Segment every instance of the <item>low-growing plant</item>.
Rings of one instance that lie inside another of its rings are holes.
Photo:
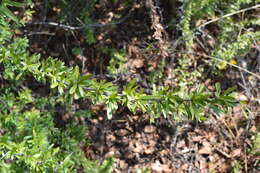
[[[220,70],[227,69],[227,62],[236,63],[238,59],[244,57],[249,51],[252,46],[254,41],[259,40],[260,38],[259,32],[251,28],[253,26],[259,25],[258,19],[250,17],[245,17],[241,18],[238,14],[243,13],[243,14],[248,10],[253,10],[260,6],[256,1],[248,0],[232,0],[228,1],[206,0],[196,1],[198,0],[186,0],[188,1],[183,1],[182,10],[180,23],[178,24],[178,28],[182,33],[182,40],[183,40],[187,51],[193,51],[192,47],[195,39],[198,35],[202,35],[202,37],[207,37],[211,38],[215,40],[214,48],[210,52],[211,56],[218,58],[225,61],[217,61],[213,59],[211,65],[216,66]],[[207,33],[205,27],[210,24],[215,26],[215,31],[213,31],[217,33]],[[207,23],[206,20],[210,20]],[[216,36],[213,38],[213,34]]]
[[[110,56],[109,66],[107,67],[109,74],[113,74],[116,75],[120,74],[125,73],[127,69],[126,70],[126,65],[127,59],[126,54],[124,50],[118,50],[110,48],[105,48],[101,51],[105,53]]]
[[[69,101],[72,105],[73,99],[86,98],[91,100],[95,104],[107,104],[108,108],[108,117],[111,118],[111,111],[117,110],[117,104],[125,105],[134,112],[138,110],[155,114],[162,112],[164,116],[175,115],[174,117],[178,116],[180,111],[182,115],[191,115],[190,107],[203,109],[204,106],[210,106],[211,104],[222,107],[226,103],[216,104],[221,100],[231,102],[233,97],[229,96],[231,92],[224,92],[223,95],[212,95],[204,92],[203,87],[199,88],[197,92],[189,93],[180,89],[172,89],[168,87],[154,87],[152,94],[146,94],[143,89],[137,86],[134,81],[131,82],[122,88],[122,93],[119,89],[120,87],[108,82],[102,80],[98,81],[94,79],[90,79],[91,75],[81,75],[77,66],[73,67],[66,67],[63,62],[54,59],[50,57],[45,60],[41,60],[39,55],[30,55],[26,50],[28,43],[27,39],[23,38],[16,38],[12,43],[4,47],[1,47],[1,54],[0,61],[4,67],[3,77],[7,80],[12,80],[14,85],[19,86],[26,77],[27,76],[31,76],[39,82],[45,83],[48,81],[52,90],[51,94],[57,95],[58,101],[64,102]],[[200,120],[199,116],[195,115],[194,119]],[[179,109],[184,106],[189,109]]]
[[[0,168],[1,172],[17,172],[21,171],[38,172],[75,172],[79,170],[86,172],[112,172],[114,165],[114,160],[110,158],[99,164],[95,161],[91,161],[86,158],[80,148],[80,145],[88,145],[85,135],[86,127],[82,125],[77,124],[74,117],[80,115],[87,117],[91,116],[90,110],[77,110],[73,107],[76,100],[81,99],[85,99],[89,100],[91,104],[106,104],[107,118],[112,120],[114,112],[121,106],[124,106],[134,113],[140,112],[149,114],[152,122],[161,116],[178,120],[189,119],[201,121],[207,118],[207,112],[211,110],[218,114],[226,111],[237,103],[232,94],[233,88],[222,91],[219,83],[215,85],[215,92],[211,93],[206,91],[203,85],[198,85],[196,91],[190,91],[183,85],[177,85],[177,87],[154,86],[148,92],[145,88],[139,87],[135,79],[123,86],[118,85],[104,80],[97,80],[91,75],[82,75],[78,66],[71,67],[67,67],[64,62],[51,57],[41,60],[41,56],[36,54],[30,54],[28,50],[28,39],[16,37],[12,34],[12,28],[10,24],[4,17],[0,16],[0,68],[1,90],[0,101],[1,105],[0,110]],[[183,36],[189,39],[185,42],[188,50],[193,38],[190,21],[194,18],[198,18],[215,14],[212,6],[218,4],[217,1],[185,1],[184,6],[184,19],[180,22],[180,27],[183,31]],[[256,34],[249,31],[240,36],[234,44],[230,44],[227,50],[223,49],[223,45],[218,47],[219,51],[215,51],[217,56],[230,58],[240,51],[239,47],[243,46],[242,54],[244,55],[249,49],[247,44],[253,40],[246,36],[254,37]],[[126,61],[123,50],[108,49],[106,53],[112,57],[108,69],[109,73],[116,74],[121,73],[123,69],[122,64]],[[73,121],[61,128],[56,126],[55,117],[59,112],[56,108],[60,106],[66,108],[64,111],[70,112]],[[38,93],[27,83],[32,80],[44,86],[50,91],[43,95]],[[179,72],[180,74],[187,69],[186,62],[182,62]],[[89,44],[94,43],[93,35],[90,31],[90,35],[86,34]],[[91,22],[88,18],[90,14],[88,14],[84,22],[87,23]],[[197,16],[194,14],[199,10]],[[183,81],[187,80],[185,75]],[[242,3],[238,5],[240,7]]]
[[[77,78],[73,81],[77,87],[74,92],[80,91],[81,84],[79,80],[77,74],[78,68],[66,68],[62,62],[50,58],[39,64],[40,60],[40,55],[30,55],[27,49],[29,41],[25,38],[13,38],[11,25],[1,16],[0,19],[0,26],[1,30],[0,37],[0,64],[1,68],[0,79],[1,79],[0,98],[0,172],[19,172],[76,172],[76,170],[81,170],[85,172],[101,173],[105,172],[107,173],[112,172],[114,164],[113,158],[106,160],[101,164],[95,161],[88,160],[80,148],[80,145],[87,145],[86,135],[86,127],[78,124],[74,121],[62,129],[57,127],[54,118],[57,114],[55,107],[59,104],[64,102],[65,97],[61,97],[54,91],[43,97],[25,85],[28,79],[34,78],[44,84],[49,84],[47,76],[53,76],[51,83],[53,88],[58,88],[59,93],[63,93],[64,88],[68,85],[60,83],[64,78],[72,69],[74,74]],[[81,116],[90,116],[81,112]],[[59,73],[59,77],[55,76]],[[77,111],[74,115],[77,116]]]
[[[255,155],[258,156],[260,156],[260,133],[259,132],[257,133],[253,136],[253,143],[252,148],[250,152]]]
[[[138,168],[136,171],[136,173],[151,173],[151,170],[147,168]]]

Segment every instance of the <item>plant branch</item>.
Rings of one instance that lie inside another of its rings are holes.
[[[239,10],[225,15],[221,17],[219,17],[215,19],[209,21],[205,23],[200,25],[198,28],[200,29],[201,27],[205,27],[207,25],[215,22],[221,19],[232,16],[233,15],[247,11],[255,9],[260,7],[260,4],[257,4],[257,5],[250,7]]]
[[[190,52],[177,52],[179,53],[186,54],[190,54],[199,56],[203,56],[209,58],[222,62],[223,62],[229,65],[245,72],[259,79],[260,79],[260,76],[244,68],[237,65],[233,64],[221,59],[211,56],[198,53]]]
[[[116,22],[113,22],[105,24],[96,23],[90,24],[84,24],[80,26],[72,26],[59,23],[55,22],[38,22],[26,23],[29,25],[40,25],[51,26],[61,28],[65,30],[81,30],[87,28],[93,28],[104,27],[113,25],[117,25],[124,22],[125,21],[130,17],[131,13],[135,8],[135,5],[133,5],[133,6],[129,11],[127,15],[126,15],[122,18]]]

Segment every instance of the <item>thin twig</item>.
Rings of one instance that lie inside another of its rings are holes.
[[[55,34],[56,33],[42,32],[31,32],[27,34],[25,34],[26,36],[37,35],[47,35],[54,36]]]
[[[257,4],[257,5],[243,9],[230,13],[225,15],[221,17],[219,17],[215,19],[209,21],[205,23],[200,25],[198,28],[200,28],[212,23],[213,23],[221,19],[232,16],[233,15],[247,11],[255,9],[260,7],[260,4]]]
[[[247,84],[243,73],[242,74],[242,70],[239,70],[241,78],[243,83],[243,87],[245,90],[248,97],[251,97],[251,93],[249,88]]]
[[[94,23],[92,24],[84,24],[80,26],[72,26],[59,23],[55,22],[36,22],[28,23],[26,24],[33,25],[41,25],[52,26],[61,28],[65,30],[81,30],[85,28],[103,27],[114,25],[117,25],[125,21],[126,21],[127,17],[128,19],[131,13],[135,8],[135,4],[129,11],[127,15],[122,18],[118,21],[117,22],[113,22],[105,24]]]

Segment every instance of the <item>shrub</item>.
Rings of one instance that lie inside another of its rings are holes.
[[[192,51],[193,42],[197,35],[202,35],[202,37],[214,39],[216,42],[213,49],[211,51],[211,55],[225,61],[212,60],[213,64],[220,70],[227,68],[227,63],[223,62],[231,62],[236,63],[237,60],[245,56],[249,51],[255,41],[260,39],[259,31],[254,30],[252,27],[253,26],[259,25],[258,19],[250,17],[241,18],[238,14],[242,13],[246,13],[247,10],[253,10],[258,7],[257,2],[252,0],[231,0],[227,1],[209,0],[203,0],[199,1],[195,0],[189,0],[183,1],[182,10],[182,17],[178,27],[182,32],[182,39],[184,39],[186,48],[188,51]],[[217,33],[209,33],[206,24],[212,24],[215,28],[213,31]],[[201,25],[195,24],[205,20],[210,20],[210,22],[203,22]],[[213,38],[212,34],[217,35]]]
[[[80,169],[86,172],[112,172],[114,164],[114,159],[106,159],[102,164],[86,159],[79,146],[87,144],[85,133],[86,127],[78,125],[72,117],[72,122],[60,129],[56,126],[54,118],[58,112],[57,107],[62,107],[74,117],[81,114],[89,117],[88,110],[75,110],[73,107],[75,100],[82,99],[88,99],[93,104],[106,104],[107,118],[111,119],[115,111],[121,106],[125,106],[134,113],[138,111],[145,113],[149,113],[152,121],[161,116],[178,120],[189,118],[189,119],[201,121],[207,117],[205,113],[210,109],[218,113],[226,111],[236,103],[232,94],[233,88],[222,92],[219,84],[216,84],[216,93],[207,93],[202,85],[192,92],[182,87],[178,87],[174,88],[154,85],[152,90],[147,91],[136,84],[134,80],[128,83],[124,86],[120,86],[103,80],[98,80],[89,75],[82,75],[78,66],[68,67],[63,62],[51,57],[42,60],[39,55],[35,54],[31,55],[28,51],[28,40],[25,38],[17,38],[12,34],[13,26],[2,15],[0,18],[0,43],[1,93],[0,98],[1,102],[0,113],[0,128],[1,132],[0,141],[1,158],[0,163],[2,172],[17,172],[21,171],[40,172],[75,172]],[[196,10],[202,7],[206,12],[197,14],[196,18],[209,14],[213,14],[211,6],[218,2],[212,1],[196,1],[197,4],[189,0],[185,6],[185,17],[179,26],[183,29],[184,36],[188,38],[187,47],[192,41],[192,33],[190,29],[190,22]],[[112,73],[120,73],[122,69],[121,66],[124,61],[124,51],[117,51],[112,49],[106,52],[112,56],[108,70]],[[38,93],[29,85],[29,81],[43,85],[50,91],[44,94]],[[240,42],[231,45],[229,54],[234,55],[239,46],[244,46],[248,49],[244,42],[248,39],[245,35]],[[90,44],[95,42],[92,31],[88,31],[92,37],[87,34],[88,42]],[[11,14],[5,12],[6,17]],[[86,16],[86,22],[90,22]],[[219,54],[224,54],[223,51]]]
[[[106,160],[100,165],[93,161],[87,160],[84,155],[79,146],[87,144],[85,133],[86,129],[83,125],[76,124],[75,122],[61,129],[56,127],[54,117],[56,113],[55,106],[61,103],[64,96],[63,92],[66,87],[71,86],[66,84],[65,77],[72,74],[77,77],[76,80],[70,77],[69,81],[77,86],[81,85],[77,67],[73,68],[66,68],[62,62],[49,58],[41,63],[39,55],[29,55],[27,49],[29,41],[25,38],[13,38],[11,25],[2,17],[0,17],[0,26],[1,30],[0,37],[1,46],[0,47],[1,84],[0,107],[0,128],[1,132],[0,141],[0,168],[1,172],[22,172],[26,171],[35,172],[75,172],[80,169],[86,172],[111,172],[113,167],[113,160]],[[38,81],[48,85],[48,76],[51,81],[51,88],[58,88],[60,96],[54,91],[44,97],[35,92],[25,85],[27,81],[33,78]],[[82,91],[77,88],[75,92]]]

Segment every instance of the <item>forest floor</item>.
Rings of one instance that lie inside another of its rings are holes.
[[[257,79],[255,84],[250,83],[249,75],[243,75],[238,69],[230,67],[222,72],[222,76],[207,75],[203,78],[197,79],[200,83],[205,85],[208,90],[212,90],[214,83],[220,82],[224,88],[231,87],[238,87],[237,92],[240,97],[246,97],[247,105],[238,104],[227,114],[219,116],[209,113],[207,121],[197,122],[188,120],[177,122],[169,118],[159,118],[152,124],[148,115],[139,112],[134,114],[124,107],[119,108],[111,120],[107,120],[104,105],[91,106],[85,101],[79,101],[77,107],[91,109],[94,114],[91,118],[86,119],[85,122],[89,129],[86,136],[92,143],[87,146],[80,146],[88,158],[100,161],[112,156],[116,159],[117,165],[114,172],[134,172],[139,169],[149,168],[155,173],[210,172],[255,172],[260,171],[259,162],[259,147],[255,141],[257,137],[259,146],[260,113],[259,99],[260,93],[260,85]],[[164,30],[157,26],[159,15],[151,14],[144,3],[139,2],[128,8],[120,8],[120,6],[109,3],[96,5],[92,15],[96,23],[103,23],[99,26],[93,26],[96,40],[94,44],[87,44],[82,30],[67,28],[61,25],[55,26],[47,25],[51,21],[58,21],[59,8],[55,8],[57,1],[53,1],[53,9],[47,9],[40,3],[35,6],[35,13],[31,23],[39,23],[45,20],[45,24],[28,24],[17,34],[28,36],[30,43],[30,53],[39,53],[46,57],[51,56],[63,61],[69,66],[79,65],[83,74],[91,73],[98,78],[122,84],[136,78],[141,87],[152,88],[148,76],[160,66],[160,62],[164,59],[166,65],[163,68],[163,75],[167,76],[176,66],[176,59],[178,55],[173,55],[169,50],[164,50],[162,42],[166,41],[171,45],[175,45],[176,49],[182,45],[177,44],[175,39],[180,33],[169,29]],[[125,63],[128,73],[122,74],[115,79],[109,77],[107,73],[110,57],[104,50],[108,48],[122,50],[126,50],[127,63]],[[190,70],[197,68],[197,64],[203,63],[203,57],[190,56]],[[174,75],[170,80],[159,81],[157,85],[174,85],[175,81]],[[195,41],[193,47],[201,54],[206,54],[204,49]],[[108,25],[114,16],[124,19],[116,24]],[[79,55],[75,55],[72,50],[77,47],[83,52]],[[161,15],[172,15],[165,6],[165,11]],[[70,7],[71,13],[76,13],[76,8]],[[259,47],[254,55],[260,56]],[[149,45],[153,45],[151,49],[145,50]],[[241,87],[242,83],[246,88]],[[256,69],[248,69],[253,71]]]

